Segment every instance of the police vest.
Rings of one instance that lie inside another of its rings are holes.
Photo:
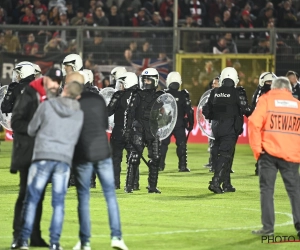
[[[227,118],[231,118],[236,116],[239,115],[239,108],[237,100],[238,100],[237,92],[235,88],[233,87],[229,87],[223,86],[218,88],[217,88],[214,93],[213,106],[213,119],[216,120]]]

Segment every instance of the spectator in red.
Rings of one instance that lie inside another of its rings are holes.
[[[205,26],[206,8],[204,4],[199,0],[190,0],[189,4],[189,8],[193,19],[197,24],[199,26]]]
[[[88,13],[85,18],[85,26],[87,26],[91,27],[96,26],[96,23],[95,25],[93,15],[92,13]],[[94,37],[95,32],[90,30],[84,30],[84,36],[88,38],[90,38]]]
[[[48,10],[48,8],[43,4],[42,4],[40,0],[34,0],[33,5],[34,3],[34,12],[36,16],[38,16],[43,12],[47,12]]]
[[[121,16],[118,12],[118,7],[115,5],[113,5],[112,7],[111,5],[110,12],[107,17],[109,22],[109,26],[123,26],[123,21]]]
[[[59,23],[59,12],[58,7],[55,6],[51,8],[49,14],[49,21],[51,25],[58,25]]]
[[[251,20],[249,11],[245,10],[242,13],[242,17],[239,23],[239,27],[242,28],[251,28],[249,29],[253,28],[253,25]],[[239,37],[242,39],[246,39],[253,38],[253,34],[249,32],[243,33],[244,32],[240,33]]]
[[[147,16],[145,14],[145,8],[141,8],[138,12],[137,15],[136,13],[132,19],[132,24],[134,27],[143,26],[148,26],[149,22],[149,20]],[[137,33],[136,34],[140,34],[138,33]],[[139,35],[135,35],[137,36]]]
[[[172,7],[174,3],[174,1],[172,0],[165,0],[161,3],[159,12],[161,17],[163,18],[161,19],[166,19],[164,18],[168,17],[168,12],[171,6]],[[181,13],[179,5],[178,8],[178,17],[180,17]]]
[[[20,24],[30,25],[33,24],[31,25],[37,24],[37,19],[33,12],[33,5],[27,5],[25,8],[25,13],[20,19]]]
[[[35,37],[33,33],[31,33],[28,35],[28,39],[27,41],[23,46],[23,53],[26,55],[35,55],[37,54],[39,50],[39,46],[37,42],[35,42]]]
[[[132,20],[131,20],[134,15],[134,13],[138,13],[138,12],[141,7],[141,1],[139,0],[124,0],[121,5],[120,8],[120,14],[121,12],[124,16],[124,22],[125,26],[132,26]]]

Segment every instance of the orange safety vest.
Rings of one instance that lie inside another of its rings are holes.
[[[274,89],[263,95],[259,99],[256,108],[248,120],[248,130],[250,147],[252,148],[255,158],[258,159],[262,151],[264,151],[271,155],[285,160],[291,162],[300,163],[299,144],[300,146],[300,102],[292,96],[292,93],[287,90],[281,89]]]

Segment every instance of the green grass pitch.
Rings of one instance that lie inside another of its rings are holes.
[[[300,242],[273,244],[262,243],[261,237],[250,234],[252,229],[257,229],[261,227],[258,177],[254,175],[254,160],[251,150],[248,145],[237,145],[233,168],[235,172],[232,176],[232,183],[237,189],[236,193],[214,194],[208,190],[208,183],[213,175],[203,166],[208,161],[207,145],[188,144],[188,165],[191,169],[191,173],[178,173],[177,168],[177,160],[174,144],[170,144],[165,171],[160,172],[158,186],[162,192],[161,194],[148,194],[146,189],[147,183],[147,168],[142,161],[140,168],[140,184],[141,190],[129,195],[118,189],[117,194],[121,216],[123,237],[130,250],[168,250],[235,249],[240,250],[255,249],[300,249]],[[17,197],[19,176],[9,173],[11,149],[12,143],[2,141],[0,156],[0,249],[9,249],[12,238],[12,222],[14,205]],[[94,250],[110,249],[110,234],[106,206],[99,183],[97,181],[97,188],[91,190],[91,206],[92,232],[91,245]],[[275,199],[276,219],[275,236],[297,236],[293,226],[289,200],[279,173],[276,182]],[[66,198],[65,219],[61,240],[61,244],[64,249],[72,249],[78,240],[77,200],[74,186],[68,190]],[[48,241],[50,217],[52,212],[51,203],[51,186],[49,185],[45,196],[42,224],[43,237]],[[125,179],[125,161],[122,162],[122,186]]]

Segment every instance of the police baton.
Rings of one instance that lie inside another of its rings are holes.
[[[144,157],[143,156],[142,152],[140,152],[134,143],[130,140],[129,145],[133,147],[136,151],[140,157],[141,157],[145,164],[149,167],[148,163]]]

